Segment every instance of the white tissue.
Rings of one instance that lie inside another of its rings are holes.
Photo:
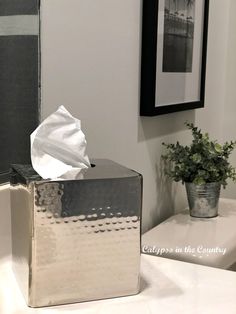
[[[85,152],[86,148],[86,144],[85,136],[81,129],[81,121],[75,118],[62,106],[60,106],[57,111],[44,120],[31,135],[31,159],[34,170],[44,179],[54,179],[58,178],[63,179],[75,179],[79,177],[83,171],[83,169],[87,169],[90,165],[89,159]]]

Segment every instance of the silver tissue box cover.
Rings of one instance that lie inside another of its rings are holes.
[[[142,176],[136,172],[109,160],[98,159],[91,161],[96,165],[86,172],[83,179],[64,181],[51,181],[41,179],[30,166],[20,165],[12,165],[11,186],[12,242],[13,267],[17,280],[28,305],[32,307],[47,306],[115,297],[135,294],[139,292],[140,248],[140,228],[142,196]]]

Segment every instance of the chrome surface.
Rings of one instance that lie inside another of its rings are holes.
[[[11,184],[10,188],[11,208],[11,221],[12,243],[12,265],[17,281],[26,300],[28,300],[31,278],[30,279],[31,269],[31,263],[32,241],[32,233],[33,227],[32,225],[33,221],[32,217],[33,213],[33,203],[32,184],[29,184],[29,186]]]
[[[61,304],[107,298],[135,294],[139,292],[140,244],[140,221],[142,197],[142,177],[137,173],[110,161],[104,160],[94,160],[95,167],[90,169],[88,179],[69,181],[49,181],[41,180],[33,173],[29,167],[16,166],[12,181],[12,213],[14,222],[13,229],[13,241],[14,245],[24,232],[25,247],[19,246],[13,255],[18,264],[23,264],[17,257],[29,248],[30,253],[24,260],[24,264],[29,264],[22,274],[21,282],[28,282],[28,295],[26,299],[29,306],[36,307]],[[28,197],[26,202],[26,196],[22,199],[23,192]],[[92,175],[93,169],[95,174],[95,180]],[[20,267],[17,268],[16,273],[20,272]]]
[[[210,218],[218,216],[218,206],[220,193],[221,185],[218,181],[214,183],[208,183],[204,185],[196,185],[193,183],[185,183],[188,200],[190,212],[191,217],[204,218]]]

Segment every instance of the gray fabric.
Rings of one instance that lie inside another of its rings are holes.
[[[26,163],[30,162],[30,134],[35,129],[38,124],[39,106],[39,46],[38,42],[39,36],[39,24],[38,22],[39,0],[0,0],[0,183],[7,180],[10,164],[15,163]]]
[[[33,15],[38,13],[38,0],[0,0],[0,16],[15,15]]]
[[[0,172],[7,172],[11,163],[23,163],[30,162],[30,133],[34,130],[38,123],[38,63],[39,59],[38,54],[38,36],[0,36]]]
[[[17,16],[0,16],[0,36],[23,35],[38,35],[39,31],[39,19],[38,15],[19,15]]]

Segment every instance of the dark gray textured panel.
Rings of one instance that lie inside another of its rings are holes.
[[[10,163],[25,163],[30,161],[30,133],[34,130],[38,123],[38,63],[39,59],[38,54],[38,36],[2,36],[0,39],[0,124],[0,172],[8,171]]]
[[[0,16],[15,15],[28,15],[37,14],[38,12],[38,0],[0,0]]]

